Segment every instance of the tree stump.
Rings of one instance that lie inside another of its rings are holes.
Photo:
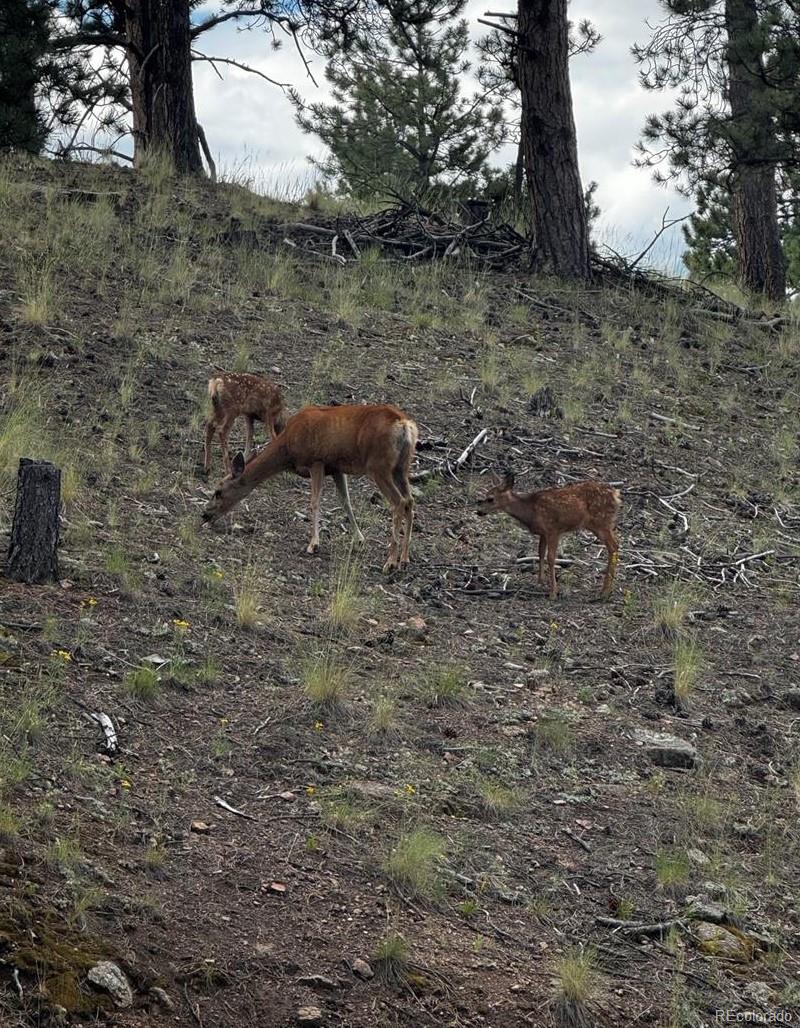
[[[22,458],[19,465],[16,500],[6,574],[12,580],[29,584],[58,580],[57,550],[59,538],[59,519],[61,472],[59,468],[47,461]]]

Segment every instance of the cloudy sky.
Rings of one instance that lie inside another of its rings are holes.
[[[571,70],[582,179],[598,181],[597,199],[603,212],[597,235],[621,252],[636,252],[653,236],[668,205],[670,218],[688,212],[689,204],[672,190],[654,184],[649,171],[631,166],[633,148],[647,113],[669,106],[666,96],[646,93],[638,83],[637,68],[630,53],[631,44],[648,39],[647,19],[659,21],[659,0],[574,0],[570,13],[574,21],[589,16],[604,38],[594,54],[573,59]],[[194,68],[197,111],[221,170],[251,179],[257,188],[297,199],[314,178],[306,157],[319,150],[319,143],[296,127],[291,106],[279,88],[235,68],[219,66],[225,78],[221,82],[209,64],[197,63]],[[276,79],[296,86],[307,100],[324,96],[323,63],[318,58],[312,65],[322,88],[315,89],[291,45],[273,51],[263,31],[239,31],[227,23],[202,38],[200,45],[206,54],[234,57]],[[658,262],[673,269],[682,249],[678,228],[662,239],[658,251]],[[485,10],[498,8],[486,0],[470,0],[467,14],[475,36],[487,31],[476,23]],[[496,154],[497,164],[509,163],[514,155],[510,149]],[[503,0],[499,9],[513,9],[514,3]]]

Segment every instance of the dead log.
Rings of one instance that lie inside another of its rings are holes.
[[[21,458],[18,471],[17,492],[6,573],[9,579],[27,584],[48,582],[58,580],[57,550],[59,539],[59,519],[61,472],[59,468],[47,461]]]

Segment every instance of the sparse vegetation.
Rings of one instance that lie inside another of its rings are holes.
[[[346,695],[351,682],[351,672],[349,667],[341,662],[333,652],[328,651],[316,655],[307,660],[303,669],[303,687],[306,694],[313,703],[322,708],[334,709],[340,706]]]
[[[141,700],[151,700],[160,693],[161,685],[159,675],[153,667],[142,666],[132,670],[126,674],[123,684],[126,691],[130,693],[134,698]]]
[[[462,667],[454,665],[440,665],[427,673],[420,683],[420,694],[427,706],[434,708],[455,706],[464,703],[464,693],[467,682],[467,676],[465,671]]]
[[[443,837],[436,833],[424,828],[415,828],[402,833],[396,841],[385,863],[385,871],[390,881],[401,893],[420,899],[431,899],[444,887],[440,873],[446,850],[446,843]]]

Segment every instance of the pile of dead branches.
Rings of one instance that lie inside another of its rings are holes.
[[[285,233],[283,243],[320,257],[337,261],[342,264],[360,260],[362,252],[373,247],[396,259],[407,261],[430,260],[469,255],[491,267],[504,268],[529,259],[530,242],[508,223],[494,220],[491,214],[482,212],[476,217],[466,216],[463,223],[449,222],[441,215],[404,202],[368,216],[341,215],[333,225],[298,222],[278,226]]]

